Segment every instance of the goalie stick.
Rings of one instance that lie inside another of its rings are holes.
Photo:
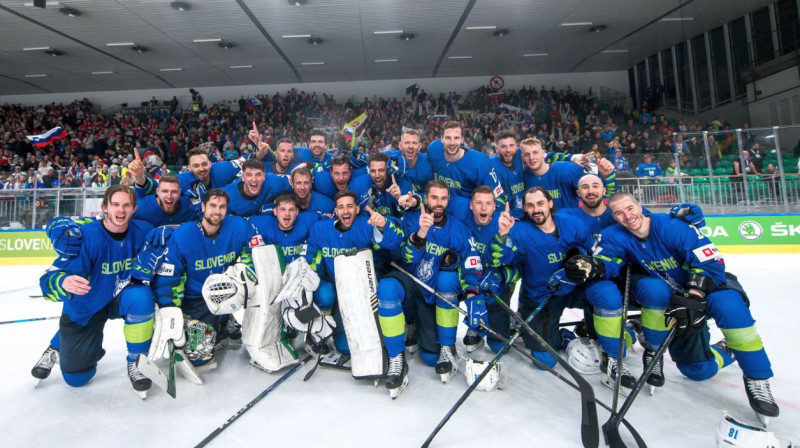
[[[240,409],[221,425],[213,431],[205,438],[194,447],[199,448],[205,447],[209,443],[246,412],[253,407],[267,395],[298,370],[302,366],[314,356],[308,355],[289,370],[247,404]]]
[[[47,320],[58,319],[62,316],[58,315],[60,316],[51,316],[45,317],[29,318],[21,319],[5,321],[0,321],[0,325],[5,324],[22,323],[27,322],[40,321]]]
[[[630,264],[626,268],[624,294],[623,299],[620,330],[617,361],[617,370],[613,385],[613,390],[614,394],[612,400],[612,416],[616,414],[620,391],[621,384],[623,356],[625,351],[625,333],[629,300],[630,295],[631,269]]]
[[[556,360],[570,375],[576,381],[582,400],[581,436],[584,447],[599,447],[599,427],[597,418],[596,401],[592,386],[566,361],[541,338],[519,315],[497,296],[493,294],[494,299],[505,310],[509,313],[513,320],[521,324],[522,329],[536,339]],[[409,277],[422,287],[446,302],[463,314],[467,314],[465,310],[460,309],[457,304],[439,294],[432,288],[414,276],[395,262],[391,262],[392,266]],[[526,350],[518,349],[522,352],[527,354]],[[507,338],[498,338],[507,342]],[[500,336],[493,332],[496,337]]]
[[[559,322],[559,327],[566,327],[573,326],[581,324],[585,322],[584,320],[580,320],[576,321]],[[627,317],[628,317],[628,320],[636,319],[641,317],[641,313],[629,313]]]

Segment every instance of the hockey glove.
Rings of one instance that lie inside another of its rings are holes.
[[[670,298],[669,305],[665,314],[665,325],[669,326],[670,322],[673,318],[676,320],[675,326],[677,330],[676,336],[680,338],[688,338],[698,331],[704,328],[706,323],[706,299],[693,294],[675,292]]]
[[[191,187],[184,192],[184,194],[190,201],[193,205],[201,203],[206,191],[206,186],[200,181],[193,183]]]
[[[144,284],[149,285],[153,279],[154,275],[159,266],[162,259],[167,255],[168,249],[167,247],[156,248],[145,242],[144,248],[136,255],[131,273],[132,278]]]
[[[157,227],[151,230],[146,237],[146,243],[150,245],[152,248],[159,249],[165,248],[166,244],[170,237],[173,230],[172,227],[166,226],[160,226],[162,227]]]
[[[669,212],[670,217],[681,219],[687,223],[699,229],[706,225],[704,216],[702,210],[698,205],[691,203],[682,203],[675,206]]]
[[[399,154],[395,155],[390,155],[390,160],[388,164],[388,171],[389,175],[395,175],[398,177],[404,176],[408,168],[408,160],[403,155]]]
[[[603,262],[587,255],[575,255],[570,258],[564,263],[564,267],[567,277],[574,282],[581,284],[593,280],[602,278],[605,273],[605,266]]]
[[[478,286],[481,292],[488,292],[495,295],[499,295],[503,288],[505,281],[503,274],[498,270],[489,268]]]
[[[82,244],[82,236],[80,226],[67,217],[56,217],[49,221],[46,228],[46,234],[51,241],[54,249],[61,257],[73,257],[78,255]]]
[[[483,337],[486,333],[486,330],[481,327],[489,321],[487,320],[488,314],[486,306],[486,296],[478,294],[466,299],[465,302],[467,312],[467,316],[465,318],[465,323],[470,329],[479,331],[479,336]]]

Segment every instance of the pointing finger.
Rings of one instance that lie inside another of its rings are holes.
[[[370,206],[365,206],[365,210],[371,215],[375,213],[371,208]]]
[[[257,126],[255,121],[253,121],[253,129],[251,129],[257,133],[258,131]]]
[[[141,159],[138,148],[134,148],[133,153],[134,151],[135,160],[140,161],[141,161]]]
[[[395,185],[397,184],[395,179],[395,175],[393,173],[391,176],[392,184],[396,184]]]
[[[506,202],[505,207],[505,211],[506,213],[510,213],[510,203],[508,202]]]

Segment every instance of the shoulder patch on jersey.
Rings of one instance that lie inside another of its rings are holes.
[[[159,268],[156,273],[157,274],[163,276],[170,276],[174,275],[175,268],[174,264],[167,263],[163,263]]]
[[[464,267],[467,269],[471,269],[482,270],[482,265],[479,256],[470,256],[465,259]]]
[[[693,254],[697,257],[698,261],[703,262],[722,257],[717,247],[713,243],[709,243],[709,244],[699,247],[693,250]]]
[[[265,245],[265,243],[261,235],[255,235],[250,239],[249,244],[250,247],[255,247]]]
[[[494,189],[494,193],[495,197],[498,197],[502,195],[503,193],[503,189],[501,185],[497,185]]]

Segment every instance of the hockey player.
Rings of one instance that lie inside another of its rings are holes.
[[[321,193],[312,191],[313,180],[312,175],[308,168],[300,166],[293,170],[291,174],[291,182],[294,195],[297,200],[298,209],[301,214],[307,213],[316,215],[320,219],[333,217],[335,205],[331,199]]]
[[[299,213],[297,199],[289,194],[282,194],[276,198],[272,214],[263,214],[250,217],[249,221],[255,228],[257,232],[263,239],[265,244],[275,244],[281,248],[284,260],[287,265],[306,253],[306,244],[312,227],[319,220],[315,214],[309,213]]]
[[[160,177],[155,195],[149,195],[138,199],[138,208],[133,218],[146,221],[157,227],[164,225],[175,225],[194,220],[198,218],[198,214],[188,198],[181,195],[179,182],[177,176],[170,174],[165,174]]]
[[[557,209],[571,208],[578,207],[579,200],[576,194],[579,179],[587,174],[583,169],[573,164],[564,162],[547,163],[546,154],[540,141],[532,137],[521,142],[522,159],[526,167],[524,174],[524,184],[526,189],[536,186],[541,186],[546,189],[551,196]],[[610,181],[614,179],[613,164],[605,159],[599,159],[598,164],[598,170],[601,177]],[[615,192],[615,182],[606,183],[607,190]]]
[[[300,147],[294,148],[295,158],[297,162],[312,162],[314,170],[319,169],[328,169],[333,155],[326,151],[326,136],[324,131],[320,129],[313,129],[309,135],[309,147]]]
[[[424,188],[427,182],[433,179],[433,173],[430,162],[426,153],[420,153],[421,144],[419,131],[412,129],[405,129],[401,135],[399,146],[400,150],[398,155],[396,150],[386,151],[391,156],[401,155],[407,159],[407,167],[404,178],[413,192],[420,195],[424,193]],[[410,191],[401,191],[403,195]]]
[[[406,213],[403,218],[405,233],[409,235],[403,243],[403,268],[412,273],[421,281],[427,284],[454,303],[461,296],[466,297],[467,305],[471,315],[478,319],[485,314],[484,298],[477,293],[482,266],[470,231],[464,224],[445,213],[451,191],[443,181],[434,180],[427,183],[423,207],[416,211]],[[398,271],[392,271],[379,282],[377,293],[380,325],[390,360],[385,384],[392,397],[396,397],[408,382],[408,367],[405,355],[405,335],[407,319],[405,312],[411,302],[416,312],[416,327],[420,356],[425,363],[435,368],[435,372],[446,382],[457,373],[458,356],[455,347],[458,312],[452,305],[417,286],[412,279]]]
[[[335,198],[339,192],[348,190],[352,175],[352,170],[348,156],[343,154],[330,159],[328,163],[329,167],[329,171],[323,169],[319,167],[315,168],[314,172],[314,181],[313,186],[314,190],[326,196],[331,199]]]
[[[358,196],[358,205],[363,209],[367,204],[373,210],[385,216],[400,217],[401,210],[419,205],[416,197],[410,204],[411,194],[403,198],[402,191],[411,192],[411,187],[403,180],[398,181],[394,174],[389,175],[389,155],[382,153],[377,153],[369,156],[368,163],[368,176],[357,177],[350,182],[350,189]],[[402,205],[397,202],[402,201]]]
[[[455,121],[448,121],[443,126],[441,139],[433,142],[428,146],[428,156],[434,175],[434,179],[443,181],[451,190],[453,197],[461,197],[468,201],[473,189],[480,185],[487,185],[492,188],[499,207],[504,205],[504,192],[490,161],[486,155],[462,146],[463,140],[463,130],[461,124]]]
[[[573,217],[554,212],[553,200],[543,187],[534,187],[527,190],[524,196],[525,219],[517,222],[507,210],[499,217],[497,236],[492,247],[492,256],[496,265],[519,263],[522,276],[519,311],[526,317],[541,305],[530,325],[557,351],[567,344],[559,330],[559,321],[564,308],[592,306],[594,326],[604,353],[602,370],[605,374],[604,385],[612,384],[620,371],[620,383],[628,389],[633,388],[636,381],[617,357],[618,351],[622,309],[622,301],[616,286],[610,282],[597,282],[571,290],[563,288],[555,293],[548,288],[548,280],[561,268],[567,253],[577,250],[585,253],[593,247],[594,239],[589,230]],[[523,339],[527,348],[531,349],[531,355],[553,368],[557,361],[529,335],[524,334]]]
[[[617,193],[610,198],[609,207],[617,224],[604,230],[592,257],[580,255],[569,259],[565,266],[571,279],[579,282],[618,275],[625,263],[632,263],[649,275],[633,283],[631,297],[641,306],[646,345],[643,360],[645,367],[655,361],[654,352],[665,339],[670,319],[676,319],[677,337],[669,347],[670,354],[681,372],[691,379],[699,381],[710,378],[734,361],[738,361],[744,375],[744,383],[749,403],[762,421],[779,415],[779,408],[770,391],[769,379],[773,376],[770,363],[748,307],[747,298],[736,277],[726,272],[724,262],[716,246],[696,228],[676,219],[660,214],[645,215],[638,200],[629,193]],[[710,346],[707,316],[713,318],[725,337],[723,341]]]
[[[294,161],[294,150],[292,141],[288,138],[279,139],[274,152],[274,161],[265,162],[265,172],[269,174],[282,175],[289,175],[294,167],[296,167],[299,163]]]
[[[230,199],[227,212],[233,215],[244,217],[260,214],[265,206],[269,205],[277,195],[291,191],[291,186],[288,177],[264,173],[264,163],[256,159],[248,159],[242,166],[242,178],[222,188],[227,194]]]
[[[60,360],[62,375],[68,385],[78,387],[88,383],[96,373],[97,363],[105,353],[102,347],[104,325],[108,319],[123,318],[125,322],[124,331],[127,347],[127,371],[133,389],[141,396],[151,387],[151,381],[141,374],[135,365],[136,355],[148,352],[153,330],[154,301],[148,287],[141,285],[125,287],[131,279],[131,268],[137,253],[144,245],[152,226],[148,222],[130,220],[136,211],[136,194],[129,186],[115,185],[106,190],[100,207],[107,217],[101,221],[94,221],[80,227],[83,239],[79,253],[72,257],[58,258],[53,265],[40,279],[43,295],[49,300],[64,302],[58,331],[32,372],[33,376],[40,379],[46,378],[55,362]]]
[[[308,241],[308,248],[305,257],[311,267],[321,279],[313,299],[322,312],[328,315],[333,314],[336,321],[336,330],[334,334],[334,343],[337,350],[344,354],[349,354],[345,333],[336,305],[334,258],[340,254],[367,248],[395,250],[399,248],[404,236],[399,222],[392,218],[387,218],[367,206],[368,217],[359,215],[360,209],[356,202],[356,195],[348,189],[337,194],[336,199],[335,219],[318,221],[312,228]],[[315,353],[325,354],[329,351],[325,340],[320,343],[314,343],[312,349]]]
[[[204,196],[202,205],[203,215],[200,221],[186,223],[174,230],[167,244],[167,252],[154,280],[153,286],[159,306],[179,306],[188,322],[186,353],[192,363],[197,366],[208,364],[213,367],[214,349],[217,342],[217,335],[224,335],[228,329],[220,327],[225,321],[223,317],[212,314],[203,298],[202,288],[209,275],[222,273],[240,258],[245,265],[252,267],[249,252],[249,243],[256,233],[252,225],[239,216],[226,216],[230,196],[222,189],[210,189]]]

